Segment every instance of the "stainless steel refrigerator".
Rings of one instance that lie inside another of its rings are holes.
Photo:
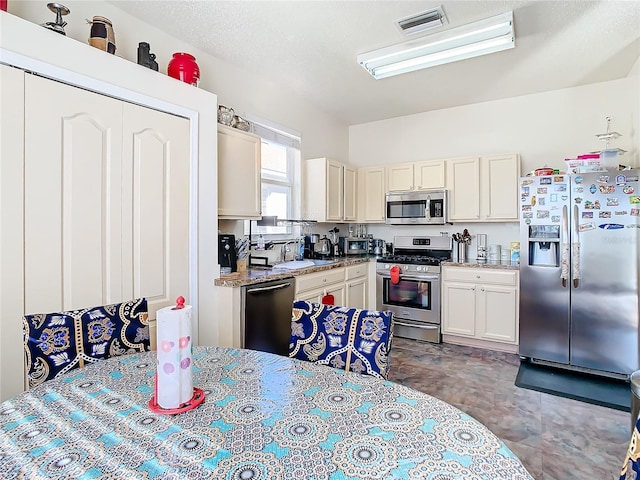
[[[520,325],[519,354],[535,362],[614,377],[625,377],[640,368],[639,351],[639,321],[640,311],[638,298],[640,238],[640,170],[569,175],[536,176],[520,178]]]

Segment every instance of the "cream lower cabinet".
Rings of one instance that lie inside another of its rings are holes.
[[[454,343],[461,343],[486,347],[497,346],[497,349],[516,352],[517,348],[519,315],[518,310],[518,271],[503,269],[451,267],[444,266],[443,271],[442,331],[444,341],[450,340]]]
[[[352,308],[365,309],[367,304],[367,293],[368,283],[367,279],[368,269],[368,263],[364,263],[346,267],[346,280],[345,284],[346,296],[346,301],[345,306]]]
[[[261,219],[262,198],[261,187],[261,138],[256,135],[238,130],[234,128],[218,125],[218,214],[220,219]]]
[[[334,304],[344,306],[346,299],[345,274],[345,268],[337,268],[295,277],[296,288],[295,289],[295,300],[304,300],[317,303],[321,303],[323,295],[330,294],[334,296]]]

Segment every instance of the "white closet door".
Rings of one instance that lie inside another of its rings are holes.
[[[25,75],[25,189],[24,193],[25,289],[25,313],[38,313],[86,307],[111,303],[122,299],[121,236],[122,102],[114,99],[32,75]]]
[[[125,160],[123,174],[123,252],[124,294],[130,298],[147,297],[150,319],[155,319],[156,309],[175,304],[176,298],[181,294],[189,304],[189,189],[190,166],[189,120],[131,104],[124,104],[123,149]]]
[[[23,391],[24,375],[20,366],[24,357],[22,346],[23,284],[23,231],[22,227],[23,211],[23,187],[24,71],[0,64],[0,129],[2,136],[0,144],[0,223],[0,402],[12,397]]]

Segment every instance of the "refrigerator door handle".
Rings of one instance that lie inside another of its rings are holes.
[[[565,205],[562,212],[562,222],[561,245],[561,275],[560,275],[562,287],[566,288],[568,283],[569,271],[569,265],[570,261],[569,258],[570,253],[569,248],[569,230],[568,207]]]
[[[572,271],[573,287],[578,289],[580,281],[580,251],[579,228],[579,222],[578,218],[579,213],[578,209],[578,205],[574,205],[573,217],[574,219],[573,226],[574,230],[573,234],[572,251]]]

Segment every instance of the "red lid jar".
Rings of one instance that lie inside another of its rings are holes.
[[[172,77],[195,86],[199,84],[200,73],[198,65],[195,60],[195,57],[187,53],[181,52],[173,53],[173,57],[168,64],[168,75]]]

